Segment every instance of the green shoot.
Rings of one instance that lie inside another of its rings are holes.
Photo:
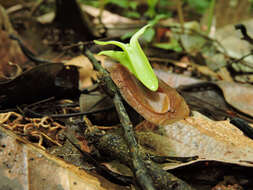
[[[103,55],[105,55],[110,57],[118,61],[124,66],[145,86],[149,89],[155,92],[158,88],[158,80],[149,62],[138,41],[139,37],[145,32],[147,28],[151,26],[150,23],[142,28],[133,35],[130,40],[130,43],[126,44],[116,41],[106,41],[108,42],[99,41],[95,40],[94,42],[97,44],[102,45],[107,45],[112,44],[117,46],[121,48],[123,51],[103,51],[98,54]]]

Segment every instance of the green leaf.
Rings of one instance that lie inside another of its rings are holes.
[[[134,19],[140,18],[141,15],[137,12],[135,11],[127,11],[127,13],[126,11],[124,15],[127,17],[132,18],[136,18]]]
[[[130,40],[130,44],[125,44],[120,42],[114,41],[103,42],[99,41],[94,41],[96,44],[103,45],[113,44],[119,47],[123,50],[123,52],[119,51],[105,51],[101,52],[101,54],[106,55],[113,58],[117,60],[123,65],[131,71],[137,78],[139,80],[143,83],[143,85],[150,89],[150,90],[155,91],[158,89],[158,80],[149,62],[138,41],[138,38],[144,33],[147,28],[151,26],[152,25],[148,24],[135,33]]]
[[[131,32],[127,32],[119,38],[122,40],[125,40],[132,37],[136,31],[129,31]]]
[[[168,43],[154,43],[153,45],[158,48],[168,50],[173,50],[177,52],[182,52],[182,48],[176,39],[172,38],[171,37],[171,41]]]
[[[123,8],[128,8],[129,4],[128,0],[106,0],[106,4],[111,3]]]
[[[189,6],[195,9],[198,13],[202,14],[206,11],[204,10],[207,10],[210,4],[210,1],[208,0],[188,0],[188,2]]]
[[[108,42],[102,41],[94,40],[95,43],[99,45],[115,45],[121,48],[125,51],[126,51],[126,48],[128,44],[126,44],[116,41],[106,41]]]
[[[158,2],[158,0],[147,0],[148,5],[148,9],[146,13],[144,14],[147,16],[151,18],[153,18],[154,17],[156,13],[155,8]]]
[[[130,72],[134,73],[134,71],[126,54],[127,53],[122,52],[124,51],[118,51],[108,50],[106,51],[102,51],[97,55],[105,55],[114,59],[120,62],[123,66],[127,67],[130,71]]]
[[[129,1],[129,7],[134,10],[136,10],[139,3],[135,1]]]
[[[139,46],[138,39],[144,32],[145,32],[147,28],[151,26],[151,24],[147,24],[149,25],[146,25],[143,27],[138,31],[134,34],[130,40],[130,46],[133,45],[138,44]]]
[[[148,28],[144,33],[141,38],[141,40],[145,40],[143,41],[150,43],[153,39],[155,35],[155,30],[152,28]]]

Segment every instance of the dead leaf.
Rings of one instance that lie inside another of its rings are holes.
[[[170,152],[173,152],[173,156],[198,156],[203,159],[229,162],[230,163],[236,163],[240,165],[245,165],[253,167],[253,141],[244,135],[243,132],[231,124],[228,120],[224,121],[213,121],[204,116],[197,112],[194,112],[194,116],[186,118],[186,119],[163,127],[165,137],[167,137],[167,143],[169,147]],[[164,146],[157,146],[157,150],[159,147],[159,151],[164,153],[169,151]],[[165,139],[163,137],[163,143],[165,143]]]
[[[103,23],[107,29],[106,34],[107,37],[118,37],[123,35],[127,33],[128,32],[133,32],[135,31],[143,25],[146,24],[139,20],[135,20],[131,19],[118,15],[106,10],[103,10],[101,17],[101,21],[100,23],[98,16],[99,18],[100,9],[91,6],[85,5],[81,5],[81,9],[87,13],[95,18],[93,22],[98,28],[99,30],[99,24]]]
[[[0,55],[1,59],[0,70],[0,78],[4,79],[13,78],[20,72],[16,69],[21,67],[18,66],[24,66],[25,61],[27,60],[18,45],[18,43],[10,39],[9,36],[10,34],[14,34],[15,32],[10,22],[7,14],[3,7],[0,4],[0,42],[1,40],[0,47]]]
[[[65,66],[59,62],[54,64],[43,64],[35,67],[30,70],[24,72],[16,78],[12,80],[5,82],[0,82],[0,92],[1,96],[0,103],[1,103],[0,107],[4,109],[21,104],[30,103],[44,99],[54,96],[57,97],[61,97],[67,95],[71,95],[68,97],[79,95],[78,86],[78,72],[76,67],[72,66]]]
[[[225,81],[232,82],[234,81],[231,75],[226,67],[223,67],[218,70],[218,75],[220,78],[220,79]]]
[[[221,89],[227,102],[234,107],[242,112],[247,114],[251,116],[253,116],[253,88],[251,85],[235,83],[222,81],[218,81],[217,84]]]
[[[210,103],[215,106],[215,105],[219,105],[219,108],[223,108],[225,110],[230,110],[234,112],[233,110],[229,109],[229,106],[226,106],[223,102],[222,104],[221,99],[225,99],[226,103],[227,103],[241,112],[242,112],[251,116],[253,116],[253,89],[251,85],[237,83],[224,81],[218,81],[211,84],[213,84],[221,89],[223,93],[223,97],[217,97],[216,100],[212,97],[216,94],[212,94],[211,91],[206,93],[203,91],[197,92],[192,92],[197,96],[195,97],[200,96],[208,101],[207,98],[212,98],[208,103]],[[185,86],[190,85],[196,84],[201,82],[202,81],[191,77],[187,77],[182,75],[178,75],[168,72],[167,72],[160,69],[159,70],[155,70],[155,72],[159,78],[162,78],[166,83],[175,88],[179,87],[181,85]],[[206,106],[202,105],[203,109]],[[185,98],[187,102],[187,98],[185,97]],[[218,96],[218,94],[215,95]]]
[[[217,186],[221,187],[221,183],[227,187],[226,190],[232,190],[233,186],[237,187],[237,190],[242,190],[238,187],[245,189],[252,189],[252,182],[251,184],[252,179],[251,175],[253,168],[225,162],[209,160],[197,160],[189,163],[185,163],[174,167],[166,167],[171,172],[175,175],[185,179],[197,190],[209,190]],[[221,190],[223,189],[218,189]]]
[[[0,172],[0,189],[10,189],[39,190],[52,189],[73,190],[105,190],[109,189],[113,190],[120,189],[126,189],[125,187],[119,186],[111,183],[102,177],[95,174],[88,173],[83,169],[77,167],[51,155],[42,150],[37,148],[21,138],[0,127]]]
[[[47,13],[38,17],[37,16],[37,21],[41,23],[42,24],[48,24],[52,22],[53,22],[53,20],[55,17],[55,13],[54,12],[51,12]]]
[[[197,71],[204,75],[210,76],[215,78],[218,79],[218,74],[209,68],[210,67],[205,66],[192,63],[192,64],[196,69]]]
[[[101,17],[102,21],[100,21],[108,27],[110,27],[115,26],[115,25],[120,23],[121,25],[124,24],[133,24],[140,23],[139,21],[135,20],[120,16],[117,14],[111,13],[110,11],[104,10]],[[100,9],[91,6],[85,5],[81,5],[82,10],[86,12],[94,17],[98,17],[100,12]]]
[[[93,69],[93,66],[88,59],[88,58],[82,55],[80,55],[66,62],[65,65],[73,65],[79,67],[79,89],[83,89],[84,88],[92,85],[92,78],[95,79],[96,79],[96,73]]]
[[[189,109],[183,98],[177,93],[177,91],[169,86],[161,80],[159,78],[159,86],[158,91],[152,92],[148,90],[124,67],[119,64],[115,64],[114,66],[109,69],[113,80],[120,90],[121,93],[125,100],[141,115],[147,120],[155,124],[159,125],[163,125],[177,121],[189,115]]]
[[[173,73],[169,72],[170,71],[165,71],[161,69],[154,69],[155,72],[157,76],[165,82],[170,86],[174,88],[176,88],[180,86],[181,85],[188,85],[200,82],[201,80],[191,77],[186,76]]]

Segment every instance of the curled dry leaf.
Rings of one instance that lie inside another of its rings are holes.
[[[253,87],[250,85],[231,82],[223,81],[218,81],[214,83],[211,84],[217,85],[221,90],[222,90],[224,98],[227,103],[241,112],[242,112],[249,115],[249,116],[253,116]],[[185,86],[205,82],[194,78],[181,75],[179,75],[172,73],[160,69],[156,69],[158,70],[155,70],[156,75],[169,85],[173,87],[173,88],[177,88],[181,85]],[[204,98],[210,102],[210,100],[207,95],[212,93],[206,91],[207,93],[206,95],[204,91],[198,93],[202,94],[201,95],[203,99]],[[221,104],[218,102],[222,99],[218,97],[214,101],[213,105],[217,105]],[[196,92],[193,93],[197,94]],[[227,108],[224,109],[228,109],[228,106]],[[200,106],[203,107],[203,105]]]
[[[147,120],[155,124],[160,125],[165,125],[182,119],[189,115],[189,109],[183,98],[178,94],[176,90],[167,85],[166,83],[159,79],[159,86],[157,91],[153,92],[144,87],[127,69],[119,64],[115,64],[107,69],[110,71],[112,79],[118,87],[124,99],[140,114]]]

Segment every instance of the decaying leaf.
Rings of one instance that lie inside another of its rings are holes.
[[[224,110],[230,110],[234,112],[232,109],[229,109],[230,105],[240,111],[253,117],[253,89],[251,85],[237,83],[233,82],[221,81],[210,83],[213,87],[215,86],[222,91],[222,93],[216,93],[217,98],[214,97],[214,90],[213,91],[207,88],[207,90],[203,90],[205,87],[205,85],[199,85],[202,86],[196,89],[203,89],[198,91],[194,90],[194,86],[202,83],[203,81],[192,78],[163,71],[160,69],[155,71],[158,77],[165,81],[169,85],[177,89],[181,85],[186,87],[192,85],[191,89],[193,90],[192,92],[195,97],[201,97],[201,102],[207,102],[206,106],[198,103],[199,107],[205,108],[208,104],[212,104],[214,107],[221,108]],[[190,103],[185,96],[185,99],[190,106]],[[221,99],[225,103],[221,104]],[[220,110],[215,110],[218,114]],[[223,92],[223,97],[222,95]],[[210,114],[210,109],[209,112]]]
[[[183,164],[179,166],[174,167],[167,167],[167,169],[175,175],[188,180],[193,188],[194,186],[196,190],[244,190],[248,190],[252,189],[252,175],[253,168],[225,162],[209,160],[197,160],[192,162]]]
[[[147,134],[144,136],[139,135],[138,140],[143,144],[148,140],[150,147],[153,147],[152,150],[157,150],[159,154],[170,156],[177,156],[181,157],[192,156],[198,156],[202,159],[204,159],[220,161],[253,167],[253,141],[244,135],[242,131],[237,128],[228,121],[213,121],[204,116],[197,112],[193,112],[194,116],[185,119],[169,125],[164,126],[161,130],[163,131],[163,135],[155,134],[161,137],[160,138],[156,137],[151,140],[151,136]],[[168,146],[164,146],[165,143]]]
[[[96,79],[96,74],[91,63],[89,62],[88,58],[82,55],[80,55],[66,62],[65,65],[72,65],[76,66],[80,68],[79,71],[79,88],[81,89],[89,86],[92,85],[92,78]]]
[[[188,85],[196,83],[201,82],[200,80],[195,78],[182,75],[176,74],[171,72],[165,71],[161,69],[155,69],[155,72],[157,76],[165,82],[165,83],[174,88],[178,88],[181,85]]]
[[[224,97],[228,103],[237,109],[251,116],[253,116],[253,87],[249,85],[245,85],[236,83],[221,81],[220,81],[216,83],[221,89],[223,91]]]
[[[7,14],[3,7],[0,4],[0,42],[1,40],[0,47],[0,55],[1,59],[0,70],[0,79],[5,79],[12,78],[21,73],[17,71],[17,67],[19,70],[19,66],[24,66],[25,61],[27,60],[18,45],[18,43],[10,39],[9,36],[10,34],[14,34],[15,32],[10,22]]]
[[[83,169],[77,167],[51,155],[40,149],[32,145],[27,141],[21,138],[0,127],[0,189],[13,189],[17,190],[21,189],[26,190],[43,190],[47,189],[76,190],[105,190],[109,189],[113,190],[120,189],[127,189],[124,187],[116,185],[95,174],[88,173]]]
[[[134,20],[129,18],[123,17],[119,15],[113,13],[107,10],[103,10],[103,11],[101,14],[101,21],[99,21],[99,17],[100,11],[99,9],[91,6],[85,5],[81,5],[81,9],[87,13],[91,16],[95,18],[94,21],[95,24],[99,24],[102,23],[106,26],[107,30],[106,35],[109,37],[121,36],[128,32],[133,32],[137,30],[140,25],[144,24],[146,23],[143,23],[139,20]],[[118,27],[120,24],[120,28]],[[137,27],[132,27],[135,26]]]
[[[134,76],[131,75],[129,71],[119,64],[116,64],[109,69],[113,80],[119,88],[122,95],[127,102],[140,114],[147,120],[155,124],[159,125],[163,125],[177,121],[184,118],[189,115],[189,109],[183,98],[177,93],[177,91],[169,86],[161,80],[159,78],[159,87],[156,92],[152,92],[144,87],[141,83],[136,80]]]
[[[0,103],[1,103],[0,108],[4,109],[9,107],[27,103],[30,103],[44,99],[54,96],[56,97],[67,96],[71,94],[77,94],[75,92],[78,88],[78,80],[79,80],[77,68],[73,66],[66,66],[59,63],[53,64],[43,64],[35,67],[23,73],[14,79],[9,81],[0,83],[0,92],[1,96]]]

